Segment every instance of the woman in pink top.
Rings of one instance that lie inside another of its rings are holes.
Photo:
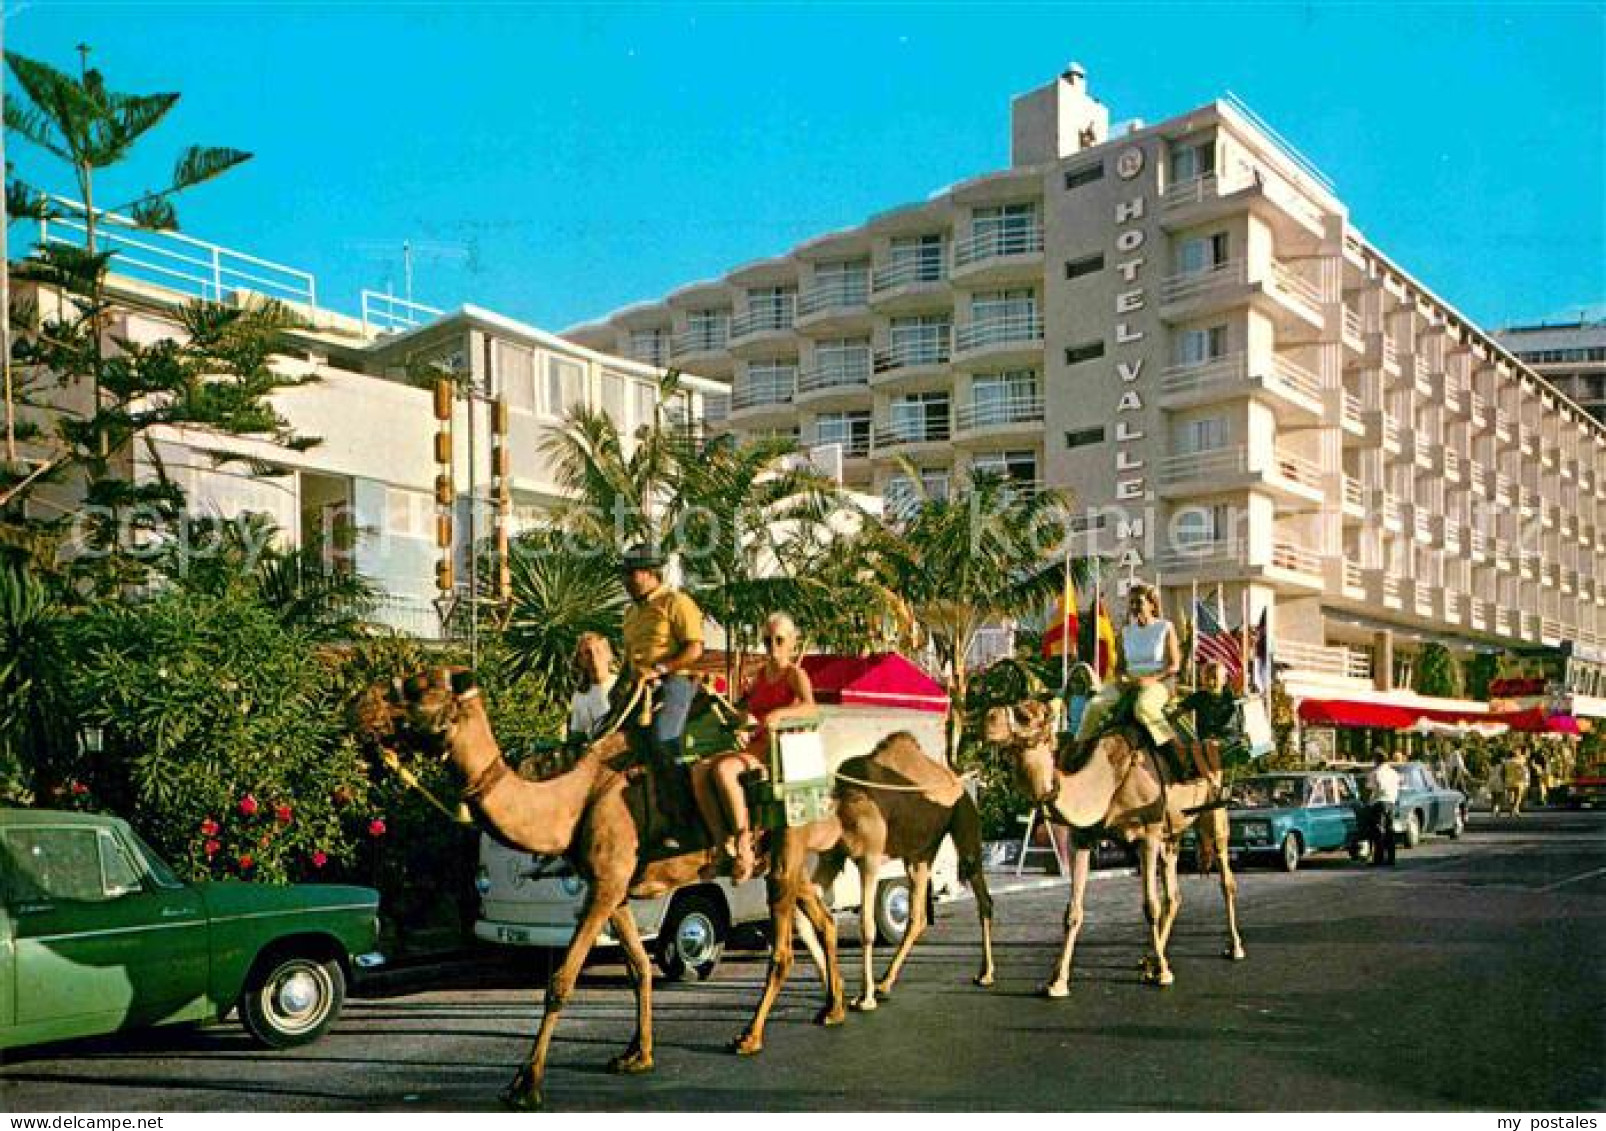
[[[740,779],[742,772],[766,765],[769,747],[769,724],[781,718],[812,712],[815,703],[808,675],[797,663],[798,634],[794,621],[782,612],[768,617],[763,638],[767,659],[752,679],[739,702],[749,720],[757,725],[742,749],[703,760],[692,778],[701,813],[733,864],[732,879],[740,881],[751,877],[755,865],[749,815]]]

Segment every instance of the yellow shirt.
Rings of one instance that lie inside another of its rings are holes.
[[[625,655],[631,667],[646,668],[675,656],[691,643],[703,643],[702,613],[694,601],[681,591],[662,586],[644,600],[633,603],[624,614],[622,632]]]

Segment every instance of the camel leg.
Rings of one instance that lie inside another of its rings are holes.
[[[821,978],[822,984],[829,988],[830,976],[818,934],[815,930],[807,914],[795,917],[795,927],[797,938],[803,945]]]
[[[896,952],[886,975],[876,991],[883,996],[890,996],[903,966],[919,937],[927,928],[927,908],[931,869],[929,861],[909,863],[908,871],[912,883],[910,920],[907,931]]]
[[[992,941],[993,902],[987,884],[983,867],[980,815],[967,794],[956,806],[949,830],[959,859],[961,879],[970,885],[975,898],[982,935],[983,954],[981,967],[973,981],[978,986],[991,986],[994,981],[994,969]]]
[[[1181,907],[1181,888],[1178,875],[1179,847],[1175,842],[1168,842],[1162,848],[1160,861],[1162,869],[1162,915],[1160,935],[1161,954],[1168,953],[1169,940]]]
[[[873,954],[877,933],[874,912],[874,903],[879,885],[879,875],[882,859],[876,855],[867,855],[856,861],[861,878],[861,904],[859,913],[861,937],[862,987],[861,995],[853,1001],[852,1008],[858,1011],[874,1011],[878,1006],[873,968]]]
[[[1143,896],[1143,908],[1150,935],[1150,951],[1144,961],[1144,981],[1153,984],[1170,984],[1170,973],[1165,964],[1160,932],[1162,923],[1161,882],[1161,840],[1156,834],[1142,837],[1140,856]]]
[[[797,921],[801,930],[806,923],[810,932],[817,936],[824,952],[818,958],[827,992],[826,1004],[814,1019],[817,1024],[832,1026],[842,1023],[846,1016],[845,993],[838,961],[838,940],[834,917],[816,888],[806,883],[799,894],[798,904],[803,913]]]
[[[1052,979],[1039,987],[1040,993],[1049,998],[1062,998],[1068,996],[1074,948],[1085,918],[1085,895],[1092,859],[1092,849],[1075,847],[1072,860],[1071,895],[1064,920],[1065,934],[1061,952]]]
[[[1228,941],[1223,953],[1224,958],[1235,961],[1245,959],[1246,953],[1239,930],[1236,904],[1237,900],[1238,884],[1232,868],[1228,846],[1228,821],[1225,811],[1215,810],[1210,814],[1209,831],[1217,853],[1220,883],[1226,914],[1228,933]],[[1205,830],[1201,829],[1201,844]]]
[[[561,964],[550,980],[546,991],[543,1016],[532,1049],[530,1062],[518,1072],[503,1095],[503,1100],[512,1106],[528,1109],[540,1107],[543,1099],[542,1087],[550,1045],[556,1025],[573,990],[584,962],[595,943],[604,924],[625,899],[624,884],[594,885],[587,897],[580,920]]]
[[[793,937],[798,896],[797,881],[789,877],[772,877],[770,881],[770,898],[772,950],[766,983],[754,1016],[743,1033],[732,1043],[732,1051],[744,1056],[753,1055],[762,1050],[765,1025],[773,1005],[790,973],[794,960]]]
[[[610,1062],[609,1071],[623,1074],[637,1074],[651,1071],[653,1066],[652,1001],[652,976],[651,961],[643,944],[629,904],[625,901],[612,913],[611,920],[624,952],[628,971],[635,994],[637,1007],[637,1031],[625,1053]]]

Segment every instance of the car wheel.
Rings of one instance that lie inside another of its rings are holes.
[[[345,977],[339,963],[331,959],[314,957],[305,953],[287,953],[258,963],[250,975],[238,1005],[244,1027],[257,1042],[270,1048],[283,1049],[306,1045],[320,1038],[332,1025],[341,1011],[345,994]]]
[[[901,944],[908,930],[912,911],[912,890],[909,880],[905,877],[883,880],[878,886],[875,899],[874,916],[878,941],[895,946]]]
[[[718,966],[725,946],[726,932],[724,909],[710,896],[699,892],[677,897],[659,930],[657,956],[658,964],[666,976],[673,980],[686,982],[707,980]]]
[[[1455,810],[1452,825],[1446,834],[1452,839],[1459,839],[1466,830],[1466,812],[1464,806],[1457,806]]]
[[[1423,834],[1423,824],[1421,814],[1415,810],[1408,816],[1405,834],[1405,847],[1413,849],[1418,847],[1421,842]]]
[[[1282,871],[1291,873],[1297,870],[1302,859],[1303,851],[1299,836],[1295,832],[1290,832],[1285,835],[1281,844],[1281,854],[1280,859]]]

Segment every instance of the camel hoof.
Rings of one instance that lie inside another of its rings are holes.
[[[979,987],[993,987],[995,980],[993,973],[989,972],[984,972],[973,977],[973,984]]]
[[[857,1012],[870,1012],[874,1011],[879,1007],[876,998],[869,996],[862,996],[853,1000],[850,1007]]]
[[[1168,969],[1163,971],[1146,971],[1142,978],[1143,984],[1164,988],[1173,985],[1175,980],[1174,973]]]
[[[730,1051],[739,1056],[754,1056],[761,1052],[763,1048],[762,1038],[749,1032],[742,1035],[730,1044]]]
[[[846,1018],[846,1010],[839,1004],[823,1008],[816,1016],[814,1020],[815,1024],[826,1027],[832,1027],[843,1024]]]
[[[607,1068],[610,1073],[625,1075],[645,1074],[654,1070],[654,1064],[652,1058],[644,1055],[638,1050],[631,1050],[610,1060]]]
[[[510,1084],[500,1094],[499,1099],[505,1106],[518,1111],[534,1111],[543,1108],[544,1096],[540,1087],[535,1082],[527,1069],[521,1069]]]
[[[876,991],[879,998],[884,1001],[891,998],[893,990],[893,983],[889,981],[878,984]]]
[[[1043,997],[1050,999],[1062,999],[1069,996],[1070,990],[1067,983],[1055,981],[1041,984],[1038,989],[1038,993]]]
[[[1223,957],[1231,961],[1241,961],[1247,958],[1245,949],[1240,945],[1234,945],[1226,948],[1223,953]]]

